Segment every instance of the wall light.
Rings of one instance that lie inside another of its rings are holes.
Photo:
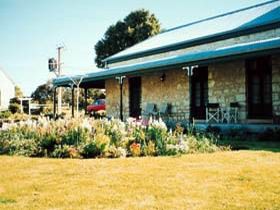
[[[166,77],[165,73],[163,73],[160,78],[161,83],[162,82],[165,81]]]

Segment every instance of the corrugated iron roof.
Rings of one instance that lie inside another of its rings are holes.
[[[220,59],[228,57],[232,60],[236,56],[253,53],[263,53],[267,51],[276,50],[280,51],[280,37],[276,37],[278,38],[273,38],[255,41],[246,43],[230,45],[231,46],[217,48],[212,50],[195,52],[190,52],[178,55],[157,59],[151,61],[147,61],[140,63],[117,67],[110,68],[110,69],[92,73],[89,73],[84,76],[83,82],[103,80],[104,79],[112,78],[118,75],[127,75],[139,72],[143,72],[151,70],[160,69],[164,67],[171,67],[175,65],[187,65],[193,63],[197,64],[210,62],[216,59]],[[56,79],[53,81],[54,85],[66,85],[72,82],[70,79],[66,77]],[[76,78],[80,78],[80,75],[77,75]]]
[[[195,42],[211,37],[220,36],[227,33],[231,33],[241,31],[246,29],[250,29],[269,24],[277,22],[280,22],[280,1],[278,0],[271,1],[249,7],[235,11],[205,19],[181,26],[168,30],[150,38],[144,41],[118,53],[103,60],[107,62],[116,62],[120,59],[124,60],[129,59],[129,57],[133,55],[135,56],[152,51],[157,52],[158,50],[168,48],[174,46]]]

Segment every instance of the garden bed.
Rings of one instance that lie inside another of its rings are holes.
[[[55,121],[44,118],[40,118],[36,120],[21,121],[14,123],[9,123],[3,124],[0,135],[0,154],[17,155],[21,155],[31,157],[45,157],[68,158],[94,158],[107,157],[107,158],[147,156],[163,156],[196,153],[205,153],[228,150],[228,147],[220,146],[216,145],[217,140],[214,135],[195,134],[178,125],[172,130],[167,128],[166,124],[160,120],[138,121],[131,119],[124,123],[116,119],[109,120],[105,119],[96,120],[92,118],[64,119],[59,119]]]

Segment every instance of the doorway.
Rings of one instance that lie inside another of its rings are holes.
[[[129,109],[130,117],[137,118],[141,115],[141,77],[134,77],[129,79]]]
[[[194,69],[194,73],[191,80],[191,92],[192,90],[191,96],[192,114],[193,118],[198,119],[206,119],[206,106],[208,102],[208,67],[200,67],[196,69]]]
[[[271,59],[268,55],[268,57],[262,57],[251,59],[246,60],[246,66],[247,88],[247,96],[248,118],[251,119],[268,119],[272,118],[272,74]]]

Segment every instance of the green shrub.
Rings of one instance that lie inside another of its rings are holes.
[[[5,154],[31,156],[42,156],[62,158],[77,158],[82,157],[86,158],[105,157],[115,158],[120,157],[125,157],[127,154],[133,156],[177,155],[180,154],[204,152],[212,152],[220,150],[216,143],[216,137],[212,134],[198,134],[190,133],[186,135],[185,130],[181,125],[176,124],[174,132],[167,132],[167,127],[161,120],[150,122],[146,128],[141,122],[131,121],[126,124],[118,120],[113,120],[109,121],[105,119],[99,120],[95,120],[90,118],[78,119],[59,119],[54,121],[39,117],[35,120],[22,121],[9,125],[5,124],[0,133],[0,153]]]
[[[9,111],[4,111],[0,112],[0,119],[7,119],[13,114]]]
[[[115,146],[111,145],[105,152],[104,157],[111,158],[115,158],[126,157],[127,153],[126,150],[121,147],[116,148]]]
[[[148,144],[143,146],[143,152],[142,152],[144,156],[154,156],[156,153],[155,143],[153,141],[149,141]]]
[[[79,147],[79,151],[82,156],[82,157],[87,158],[94,158],[101,155],[101,151],[97,148],[96,143],[93,141],[87,141],[89,142],[82,143]]]
[[[53,156],[51,157],[60,158],[68,158],[70,157],[70,153],[69,151],[71,147],[72,146],[66,145],[56,145],[54,149],[54,150],[51,155]]]
[[[156,122],[158,123],[150,124],[152,125],[148,128],[147,135],[149,140],[154,141],[155,146],[157,155],[165,155],[166,151],[167,130],[167,128],[163,122]]]
[[[216,140],[205,137],[207,136],[202,135],[200,136],[188,136],[187,135],[186,140],[188,147],[188,153],[209,153],[213,152],[218,151],[220,150],[218,146],[213,142]]]
[[[19,155],[23,156],[32,157],[41,156],[42,152],[40,149],[40,147],[38,145],[38,141],[35,139],[14,139],[16,140],[11,140],[9,143],[9,154],[12,155]]]
[[[9,109],[11,113],[16,114],[14,113],[19,113],[20,111],[20,105],[16,103],[12,103],[9,105]]]
[[[86,130],[80,127],[77,128],[68,130],[62,137],[61,144],[71,145],[75,145],[76,146],[80,144],[80,142],[83,142],[87,140],[87,134]]]

